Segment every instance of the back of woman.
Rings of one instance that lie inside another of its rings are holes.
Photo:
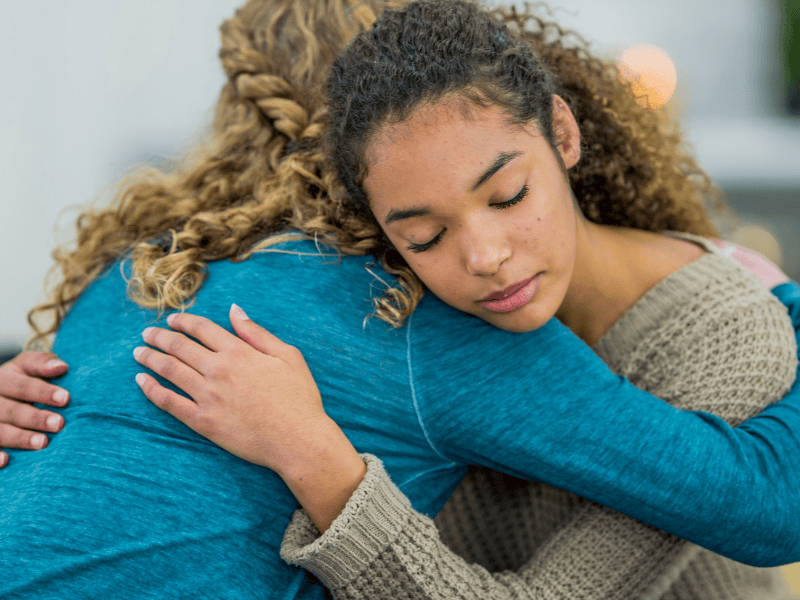
[[[133,379],[142,369],[133,356],[144,328],[164,324],[156,311],[142,309],[126,295],[127,283],[115,263],[84,291],[61,325],[53,350],[76,367],[57,382],[71,391],[71,403],[62,411],[68,426],[53,436],[48,448],[35,453],[9,450],[13,459],[0,475],[0,494],[4,499],[0,519],[0,550],[5,575],[0,582],[2,598],[290,598],[323,598],[323,591],[303,570],[291,567],[279,558],[278,546],[297,503],[281,479],[273,472],[234,457],[147,401]],[[380,397],[397,419],[408,410],[403,338],[382,327],[363,330],[372,276],[360,263],[331,264],[328,259],[269,252],[237,264],[226,261],[210,262],[207,280],[196,297],[191,312],[225,323],[233,300],[264,321],[272,321],[282,336],[299,344],[321,381],[332,409],[358,440],[362,409]],[[407,443],[405,454],[421,454],[422,435],[407,434],[394,447]],[[374,452],[388,443],[377,431],[362,433],[375,441]],[[337,290],[340,277],[348,278],[353,285]],[[297,247],[302,251],[316,251],[312,243]],[[385,354],[374,356],[377,347]],[[394,473],[401,480],[402,468]]]
[[[228,79],[220,97],[212,139],[171,172],[152,172],[125,182],[112,207],[88,210],[78,220],[76,246],[55,251],[61,277],[48,302],[33,311],[38,343],[57,330],[54,350],[76,367],[59,381],[73,398],[62,414],[69,425],[41,453],[14,452],[0,479],[0,493],[5,498],[0,519],[0,552],[6,576],[0,582],[0,597],[180,597],[231,598],[323,596],[304,571],[289,566],[278,556],[278,544],[297,502],[277,475],[232,456],[146,401],[133,379],[142,368],[132,359],[144,328],[164,323],[167,312],[186,308],[219,322],[227,322],[229,306],[235,300],[266,321],[280,317],[280,334],[299,343],[313,363],[332,374],[330,398],[343,397],[340,414],[344,422],[358,422],[363,406],[378,396],[396,404],[393,415],[406,406],[405,349],[402,338],[387,328],[363,328],[376,278],[364,268],[373,259],[360,256],[338,266],[336,251],[321,258],[314,242],[273,253],[252,255],[255,244],[274,245],[268,234],[294,227],[322,240],[331,235],[343,253],[364,254],[356,244],[375,233],[356,221],[344,227],[332,223],[339,211],[326,194],[333,178],[315,149],[325,116],[320,85],[336,52],[356,33],[374,22],[373,3],[327,0],[310,4],[279,0],[253,0],[223,24],[221,57]],[[429,457],[407,434],[399,441],[422,461]],[[370,378],[379,391],[359,378],[381,366],[385,371]],[[37,318],[50,313],[56,318],[44,326]],[[382,359],[372,354],[374,347],[388,352]],[[381,382],[398,392],[385,394]],[[351,284],[340,290],[341,277]]]

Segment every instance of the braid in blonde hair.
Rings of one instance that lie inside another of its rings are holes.
[[[352,211],[333,170],[320,150],[319,139],[327,120],[322,91],[331,61],[354,35],[370,27],[386,2],[346,0],[251,0],[221,26],[221,60],[228,78],[218,101],[211,140],[169,173],[146,167],[121,183],[120,192],[108,208],[84,211],[77,220],[77,242],[74,249],[57,248],[53,254],[60,277],[47,301],[31,310],[27,318],[36,333],[27,347],[45,347],[71,305],[103,270],[126,254],[130,263],[129,294],[140,306],[159,310],[187,308],[205,279],[208,261],[225,259],[240,261],[289,237],[311,237],[345,254],[385,253],[382,233],[375,223]],[[409,281],[400,284],[418,301],[423,288],[403,265],[386,269]],[[381,298],[375,313],[383,319],[389,314],[381,310]],[[393,311],[404,302],[388,302]],[[301,233],[276,236],[271,234],[292,231]],[[40,325],[41,317],[49,317],[49,324]]]

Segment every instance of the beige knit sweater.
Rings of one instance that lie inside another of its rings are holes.
[[[715,554],[621,514],[545,484],[525,482],[487,469],[473,468],[434,522],[413,510],[374,457],[366,456],[367,476],[330,529],[322,537],[304,512],[299,510],[287,530],[281,552],[284,560],[312,571],[339,599],[584,599],[741,600],[795,598],[784,585],[777,570],[748,567]],[[794,380],[797,353],[794,332],[784,307],[754,277],[696,238],[710,251],[649,290],[603,337],[593,348],[615,372],[625,375],[636,385],[682,408],[712,412],[735,425],[782,396]]]

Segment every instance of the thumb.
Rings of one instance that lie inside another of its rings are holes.
[[[244,311],[237,304],[232,304],[230,310],[229,316],[231,324],[238,337],[260,352],[272,356],[278,356],[285,345],[281,340],[259,325],[250,319]]]

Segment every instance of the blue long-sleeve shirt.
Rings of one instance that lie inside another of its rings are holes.
[[[222,261],[209,264],[209,276],[190,311],[226,325],[229,306],[235,300],[257,322],[302,351],[323,395],[326,410],[341,426],[359,451],[379,454],[391,476],[419,510],[434,515],[464,475],[466,463],[477,463],[565,488],[733,558],[760,566],[800,560],[800,517],[790,508],[800,489],[800,472],[792,459],[800,448],[800,390],[737,429],[708,414],[681,412],[615,376],[587,346],[555,320],[528,335],[505,332],[450,308],[428,293],[403,329],[392,329],[375,318],[364,323],[377,280],[367,269],[370,259],[350,256],[338,263],[317,257],[315,245],[303,242],[290,247],[309,256],[262,252],[239,264]],[[131,302],[118,264],[91,285],[66,317],[53,349],[73,367],[58,383],[71,390],[72,402],[62,411],[68,424],[42,452],[14,452],[11,464],[0,472],[0,561],[1,598],[262,598],[323,597],[324,591],[310,576],[280,560],[277,547],[297,502],[276,474],[230,455],[146,401],[133,380],[141,368],[131,357],[144,327],[164,322]],[[774,292],[791,310],[796,329],[800,329],[800,286],[788,283]],[[670,496],[652,486],[654,480],[682,482]],[[391,277],[373,265],[370,270],[386,280]],[[670,447],[669,453],[648,450]]]

